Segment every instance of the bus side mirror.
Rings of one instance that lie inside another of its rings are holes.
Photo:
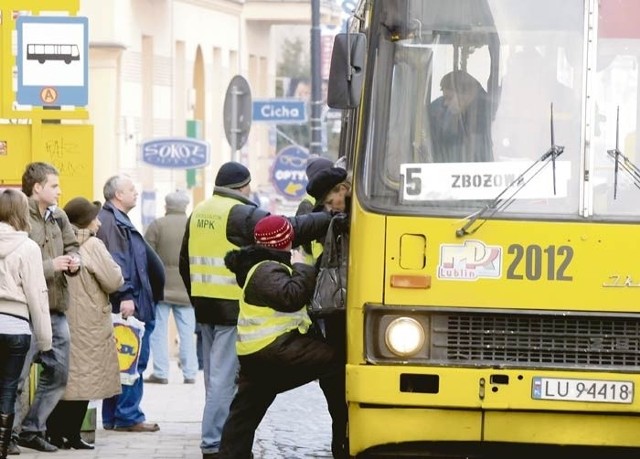
[[[349,109],[358,107],[360,100],[362,89],[366,48],[366,36],[361,33],[342,33],[335,36],[331,62],[327,98],[328,107],[340,109]]]

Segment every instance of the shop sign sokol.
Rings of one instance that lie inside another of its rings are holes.
[[[208,142],[184,137],[172,137],[155,139],[143,142],[141,146],[143,162],[157,167],[175,169],[187,169],[200,168],[208,165],[210,160],[210,146]]]

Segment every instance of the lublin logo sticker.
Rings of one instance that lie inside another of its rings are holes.
[[[444,280],[457,280],[474,281],[482,278],[497,279],[501,277],[502,254],[502,247],[498,246],[489,246],[478,240],[468,240],[461,244],[442,244],[440,247],[440,257],[437,274],[438,278]]]

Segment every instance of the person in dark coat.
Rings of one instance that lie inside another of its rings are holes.
[[[238,323],[238,339],[236,346],[240,362],[238,390],[232,402],[229,415],[223,429],[219,458],[238,459],[250,459],[255,431],[276,395],[318,379],[332,418],[332,452],[335,459],[349,457],[346,441],[347,408],[344,395],[344,377],[341,360],[330,346],[307,333],[311,323],[306,307],[314,290],[316,275],[315,267],[302,263],[302,255],[296,252],[296,258],[292,258],[291,250],[294,233],[291,223],[284,217],[271,215],[260,220],[255,227],[255,245],[231,251],[225,256],[225,264],[235,274],[238,284],[243,288]]]
[[[320,267],[322,260],[326,239],[330,236],[336,238],[335,244],[339,247],[348,247],[348,226],[351,203],[351,192],[352,186],[348,171],[323,158],[321,158],[311,163],[307,168],[308,182],[306,190],[316,203],[315,210],[323,210],[333,214],[333,235],[324,234],[315,244],[321,248],[314,251],[316,267]],[[346,314],[344,310],[339,310],[320,318],[313,318],[324,338],[326,343],[332,347],[341,361],[344,378],[346,359]],[[340,260],[346,258],[348,253],[339,253]],[[343,238],[346,244],[336,242],[338,237]],[[346,277],[342,283],[346,286]]]
[[[440,84],[443,95],[432,102],[429,107],[429,114],[431,127],[433,150],[433,162],[441,163],[448,162],[485,162],[493,160],[491,128],[492,117],[490,97],[479,82],[465,71],[456,70],[445,75],[442,79]]]
[[[142,235],[134,226],[127,214],[136,205],[138,194],[132,181],[128,176],[117,175],[107,179],[103,191],[106,202],[98,215],[102,225],[97,233],[97,237],[102,240],[110,253],[121,268],[125,283],[119,290],[109,295],[113,313],[121,314],[123,318],[134,316],[145,324],[145,330],[139,352],[138,370],[139,376],[133,385],[122,385],[122,394],[104,400],[102,410],[103,425],[105,429],[126,432],[153,432],[159,430],[157,423],[146,423],[146,418],[140,407],[143,391],[142,375],[147,365],[149,357],[149,339],[155,324],[154,304],[163,298],[164,286],[164,267],[159,257],[145,241]]]

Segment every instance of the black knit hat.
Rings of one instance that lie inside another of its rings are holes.
[[[236,189],[241,188],[248,184],[251,180],[250,171],[243,165],[237,162],[230,161],[223,164],[220,168],[216,176],[215,183],[216,186]]]
[[[91,202],[83,197],[76,197],[68,202],[65,206],[64,210],[68,217],[70,222],[79,228],[86,228],[96,217],[101,209],[101,203],[98,201]]]
[[[308,183],[306,189],[307,193],[316,200],[316,204],[320,204],[331,190],[337,185],[343,182],[347,176],[347,171],[339,167],[335,167],[331,161],[325,158],[317,158],[307,166]]]

